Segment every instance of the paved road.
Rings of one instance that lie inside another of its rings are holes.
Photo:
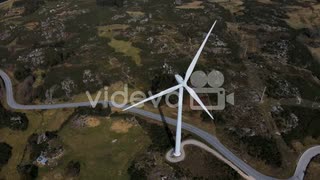
[[[180,162],[184,160],[186,156],[185,147],[187,144],[188,146],[191,145],[196,146],[212,154],[219,159],[228,165],[232,168],[245,179],[248,180],[254,180],[254,178],[250,176],[249,176],[243,172],[236,166],[231,162],[225,158],[219,153],[215,150],[203,143],[197,140],[191,139],[186,140],[182,141],[181,146],[181,156],[177,157],[173,156],[174,148],[173,148],[166,153],[166,158],[169,162],[174,163]]]
[[[183,123],[182,126],[183,129],[192,133],[198,136],[204,140],[213,147],[227,159],[244,172],[248,175],[256,179],[261,180],[268,180],[277,179],[272,177],[262,174],[240,159],[229,150],[214,136],[196,127],[186,123]],[[9,77],[4,71],[0,70],[0,76],[3,80],[5,85],[6,93],[7,104],[13,109],[28,110],[40,110],[64,108],[73,108],[87,106],[91,106],[89,102],[69,103],[60,104],[40,105],[23,105],[16,103],[13,94],[12,83]],[[308,150],[301,156],[294,174],[295,175],[288,179],[294,180],[299,179],[303,179],[306,168],[309,163],[315,155],[320,154],[320,146],[316,146]],[[159,121],[163,121],[163,117],[157,114],[140,109],[134,108],[128,110],[129,112],[137,114]],[[167,123],[171,125],[176,126],[176,120],[168,117],[164,117]],[[99,101],[99,103],[104,104],[106,103],[105,101]],[[106,102],[112,105],[113,102]],[[128,107],[127,105],[122,108]]]
[[[303,179],[305,174],[306,173],[304,173],[307,167],[310,162],[315,156],[320,154],[320,146],[317,146],[310,148],[304,152],[301,156],[297,165],[296,170],[293,177],[296,177],[290,179]]]

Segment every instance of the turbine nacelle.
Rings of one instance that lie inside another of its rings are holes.
[[[186,73],[185,78],[184,78],[177,74],[175,74],[175,78],[178,83],[178,85],[174,86],[163,91],[157,94],[143,100],[139,102],[124,109],[124,111],[136,106],[137,106],[151,100],[162,96],[170,93],[179,89],[179,100],[180,98],[182,103],[183,95],[183,89],[185,89],[202,108],[212,119],[214,119],[213,117],[201,100],[197,94],[192,88],[187,85],[187,83],[194,69],[204,47],[214,27],[215,27],[216,21],[215,21],[211,28],[206,36],[205,40],[204,40],[196,54],[188,68]],[[178,110],[179,112],[182,111],[181,106]],[[179,105],[182,106],[182,105],[183,104]]]
[[[182,117],[183,95],[184,90],[186,90],[193,98],[212,119],[214,119],[210,112],[209,112],[207,108],[203,103],[200,98],[197,94],[192,88],[187,85],[187,83],[194,69],[204,47],[216,23],[216,20],[206,36],[205,40],[204,40],[192,61],[188,68],[184,79],[180,75],[176,74],[175,73],[175,78],[178,83],[179,84],[172,87],[162,91],[159,93],[143,100],[139,102],[124,109],[124,111],[133,107],[137,106],[146,102],[162,96],[170,93],[174,91],[179,90],[178,112],[177,117],[176,141],[175,148],[174,156],[176,156],[177,157],[181,155],[180,147],[181,143],[181,139]]]
[[[184,86],[185,81],[184,83],[184,79],[179,75],[177,74],[176,73],[175,78],[178,83],[179,84],[183,84]]]

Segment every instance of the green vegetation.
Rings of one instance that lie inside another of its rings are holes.
[[[71,161],[70,161],[67,166],[65,170],[65,175],[68,177],[75,177],[79,176],[81,168],[81,164],[79,162]]]
[[[47,151],[49,147],[49,143],[48,142],[53,139],[56,139],[57,137],[57,136],[56,132],[48,132],[48,131],[44,133],[44,134],[46,138],[47,139],[40,143],[38,143],[38,137],[41,135],[37,134],[32,134],[28,139],[28,144],[30,147],[30,153],[29,158],[31,162],[35,161],[41,154],[41,153]]]
[[[128,174],[130,174],[130,179],[133,180],[147,180],[147,177],[148,167],[141,168],[140,169],[138,165],[139,161],[135,160],[133,160],[129,168],[128,169]]]
[[[12,153],[12,147],[9,145],[3,142],[1,142],[0,145],[0,170],[1,172],[1,168],[5,165],[6,165],[8,161],[11,157]]]
[[[290,57],[289,59],[291,64],[292,64],[298,67],[303,67],[306,69],[310,70],[316,77],[320,78],[320,62],[313,58],[310,51],[308,49],[303,43],[298,41],[293,41],[295,42],[291,42]]]
[[[99,116],[104,117],[108,117],[111,113],[111,107],[109,104],[107,107],[103,107],[103,105],[101,104],[96,104],[98,105],[94,108],[82,107],[77,108],[75,112],[77,114],[82,115]]]
[[[7,49],[8,48],[0,47],[0,59],[4,59],[8,57],[10,54]]]
[[[97,5],[100,6],[113,6],[113,5],[118,7],[122,7],[123,5],[123,0],[96,0]]]
[[[85,70],[89,70],[97,68],[95,65],[90,65],[86,66],[82,66],[62,67],[58,67],[53,71],[48,72],[45,76],[43,85],[39,86],[38,91],[39,96],[43,101],[45,98],[45,92],[49,89],[55,85],[59,87],[56,90],[53,95],[53,98],[63,98],[68,99],[66,93],[62,88],[62,82],[65,80],[71,80],[69,81],[73,83],[69,86],[72,94],[79,94],[79,93],[87,91],[94,92],[103,88],[104,84],[96,82],[92,83],[85,84],[83,81],[83,73]],[[107,75],[102,75],[98,77],[100,78],[101,82],[106,82],[108,79]]]
[[[125,170],[128,168],[133,157],[142,150],[149,144],[149,140],[139,126],[132,126],[127,133],[121,133],[113,132],[111,129],[112,124],[118,120],[115,118],[108,120],[104,118],[99,118],[101,124],[96,127],[74,128],[70,122],[61,129],[58,134],[64,143],[65,153],[60,162],[58,167],[53,170],[55,172],[63,172],[63,167],[68,167],[70,161],[78,161],[81,167],[79,178],[84,179],[128,179],[128,175]],[[40,169],[41,176],[46,176],[50,173],[51,169]]]
[[[261,112],[247,95],[250,90],[258,93],[267,85],[267,98],[271,97],[277,99],[295,97],[299,95],[306,99],[313,100],[320,96],[320,89],[313,76],[319,76],[319,67],[300,38],[301,31],[290,28],[285,22],[287,11],[292,9],[285,4],[301,6],[294,2],[256,1],[237,1],[223,4],[206,1],[184,1],[178,9],[172,0],[125,1],[125,7],[122,0],[98,0],[94,1],[62,0],[28,0],[10,1],[0,8],[0,66],[15,77],[20,86],[25,78],[32,75],[37,79],[31,91],[34,96],[33,103],[76,101],[87,90],[94,93],[106,86],[112,86],[116,83],[128,83],[131,89],[150,90],[155,93],[177,83],[172,74],[178,73],[183,75],[213,20],[218,19],[218,23],[195,69],[208,72],[214,69],[224,70],[226,80],[224,88],[236,93],[242,103],[220,112],[215,113],[215,121],[210,120],[206,114],[185,110],[193,124],[215,133],[216,129],[238,127],[238,122],[260,134],[259,124],[256,120],[261,118]],[[31,111],[27,119],[21,112],[17,113],[5,110],[0,106],[0,133],[6,142],[11,145],[15,159],[9,161],[8,166],[3,166],[9,176],[17,180],[15,167],[19,164],[29,136],[29,146],[33,149],[25,155],[32,160],[49,147],[47,143],[35,145],[35,139],[41,132],[62,130],[56,133],[61,138],[66,149],[65,154],[59,161],[58,166],[52,169],[46,167],[39,170],[41,177],[51,177],[56,174],[84,179],[104,178],[108,179],[114,176],[122,178],[146,178],[151,168],[137,168],[144,159],[136,158],[141,151],[146,156],[160,154],[157,159],[163,158],[163,154],[171,147],[173,138],[171,130],[166,126],[162,127],[139,119],[139,125],[133,125],[125,134],[110,130],[115,120],[120,121],[128,117],[114,115],[109,119],[103,118],[111,113],[110,108],[77,108],[72,116],[91,117],[99,122],[97,127],[75,127],[72,121],[66,121],[66,117],[73,113],[73,110]],[[267,165],[278,167],[282,164],[275,140],[269,137],[268,128],[263,136],[237,137],[246,146],[239,146],[242,151],[247,151],[252,156],[265,161]],[[315,110],[296,109],[289,107],[287,112],[293,112],[300,118],[299,125],[290,131],[282,134],[288,144],[293,140],[302,140],[307,137],[319,137],[319,124],[316,120],[319,113]],[[23,177],[36,178],[39,169],[28,161],[17,168]],[[208,166],[221,167],[221,177],[229,180],[236,175],[220,163],[208,163]],[[175,170],[175,175],[192,175],[178,165],[170,165],[161,162],[161,168]],[[158,161],[145,157],[152,168],[157,166]],[[274,73],[280,77],[268,79],[264,82],[251,82],[267,78]],[[317,46],[319,42],[311,42],[317,35],[308,38],[309,43]],[[25,7],[25,14],[19,14],[20,7]],[[224,137],[226,132],[220,132],[214,135]],[[284,40],[285,44],[274,44],[280,40]],[[175,111],[165,111],[170,115],[174,115]],[[190,170],[199,168],[195,164]],[[214,97],[209,95],[210,100],[215,101]],[[301,21],[293,16],[292,20]],[[242,43],[248,41],[248,47]],[[241,56],[244,50],[249,52]],[[21,119],[15,120],[18,115]],[[89,71],[90,77],[86,78]]]
[[[21,1],[25,3],[24,5],[25,9],[25,15],[31,14],[38,10],[42,4],[43,6],[45,2],[44,0],[23,0],[25,1]]]
[[[180,163],[175,165],[175,166],[179,166],[181,171],[182,171],[182,177],[186,174],[191,174],[192,179],[211,179],[226,180],[224,179],[233,180],[240,180],[241,176],[234,170],[222,161],[211,154],[197,147],[193,146],[188,146],[185,148],[187,155],[188,155],[184,161]]]
[[[152,144],[148,147],[146,151],[139,154],[135,158],[128,169],[128,173],[130,174],[130,179],[136,180],[141,179],[156,179],[162,177],[163,174],[169,179],[185,179],[183,178],[192,179],[228,179],[233,180],[240,179],[239,174],[232,169],[230,167],[213,156],[200,148],[192,146],[187,146],[185,150],[187,155],[185,160],[179,163],[173,163],[173,164],[166,162],[164,158],[165,154],[170,148],[174,147],[174,142],[170,138],[171,129],[166,130],[165,126],[159,125],[155,123],[150,123],[138,118],[139,123],[148,134],[152,140]],[[191,134],[185,133],[183,139],[195,138],[190,135]]]
[[[18,173],[19,171],[20,177],[21,179],[32,180],[33,180],[37,179],[38,175],[39,168],[36,166],[32,164],[27,164],[23,165],[19,165],[17,168]]]
[[[268,138],[260,136],[253,136],[251,137],[245,137],[241,138],[241,141],[245,143],[247,146],[248,150],[248,154],[252,156],[260,159],[265,161],[267,165],[271,165],[276,167],[280,167],[282,163],[281,155],[277,147],[275,140],[271,138]]]
[[[158,151],[164,154],[167,150],[173,147],[172,140],[173,137],[168,137],[171,136],[173,135],[167,132],[172,130],[169,129],[167,131],[163,126],[159,126],[159,125],[153,123],[149,123],[144,120],[138,118],[139,123],[142,128],[146,131],[151,139],[152,143],[149,148],[155,151]]]
[[[237,172],[220,160],[216,158],[208,157],[208,159],[210,159],[208,164],[207,167],[215,167],[215,174],[214,172],[215,178],[213,179],[222,180],[226,180],[224,179],[233,180],[238,180],[242,179],[240,175]],[[210,154],[209,156],[211,156]],[[197,150],[198,152],[198,149]]]
[[[320,123],[319,119],[320,115],[320,110],[300,107],[289,106],[285,106],[283,107],[285,111],[283,115],[284,118],[288,118],[290,117],[285,115],[287,114],[294,113],[298,118],[299,119],[297,127],[294,128],[288,132],[283,134],[284,140],[290,145],[293,140],[298,140],[303,141],[304,139],[305,138],[309,136],[315,138],[315,139],[319,137],[320,137]]]
[[[120,52],[123,53],[127,56],[131,57],[133,60],[137,65],[141,65],[140,49],[137,48],[132,46],[132,43],[125,41],[120,40],[112,39],[108,45],[115,49],[116,52]]]
[[[253,157],[261,160],[265,162],[267,164],[265,165],[270,165],[277,168],[282,166],[282,158],[280,152],[278,148],[275,140],[271,137],[267,137],[260,135],[256,135],[250,136],[240,135],[240,134],[236,132],[241,130],[235,128],[235,131],[231,132],[230,137],[234,143],[239,142],[243,145],[245,145],[246,151],[249,155]]]
[[[296,87],[298,87],[301,93],[301,97],[304,99],[310,100],[313,101],[319,97],[320,97],[320,86],[312,79],[308,80],[304,80],[306,79],[297,75],[286,75],[287,79]]]
[[[19,131],[13,130],[9,128],[1,128],[0,131],[0,135],[6,143],[10,144],[12,148],[12,156],[7,165],[5,165],[2,169],[1,173],[0,173],[2,178],[3,177],[6,179],[20,179],[20,176],[26,172],[30,172],[25,170],[31,170],[38,167],[33,167],[29,162],[28,162],[24,160],[29,158],[30,157],[26,154],[25,156],[25,150],[28,143],[28,137],[32,135],[41,126],[42,119],[38,112],[34,111],[26,111],[26,115],[30,120],[28,124],[28,128],[27,129],[23,131]],[[25,168],[19,169],[19,167],[26,167],[32,167],[34,168]],[[45,127],[41,128],[45,130]],[[21,174],[18,173],[23,173]]]
[[[26,67],[18,66],[15,71],[14,74],[15,79],[19,80],[17,81],[22,81],[29,76],[33,74],[32,73],[30,69]]]
[[[7,127],[13,130],[26,130],[28,127],[28,123],[29,121],[26,115],[26,114],[18,112],[12,112],[7,110],[3,107],[1,103],[0,104],[0,129],[3,128]]]

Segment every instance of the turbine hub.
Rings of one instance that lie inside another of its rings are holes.
[[[180,75],[176,74],[175,77],[176,81],[180,84],[183,84],[184,82],[184,80]]]

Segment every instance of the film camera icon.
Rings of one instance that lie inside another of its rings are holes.
[[[224,81],[224,76],[221,72],[216,70],[212,70],[208,75],[204,72],[202,71],[195,71],[192,75],[190,81],[191,79],[191,83],[194,87],[193,90],[198,94],[216,94],[216,96],[212,96],[216,97],[214,105],[206,106],[208,110],[221,110],[225,109],[226,103],[226,102],[232,105],[234,105],[234,93],[227,95],[225,89],[221,87],[223,85]],[[192,110],[202,110],[201,106],[197,105],[194,104],[195,101],[193,99],[191,95],[190,97],[190,106]],[[205,87],[208,83],[210,87]],[[211,95],[209,96],[212,97]]]

